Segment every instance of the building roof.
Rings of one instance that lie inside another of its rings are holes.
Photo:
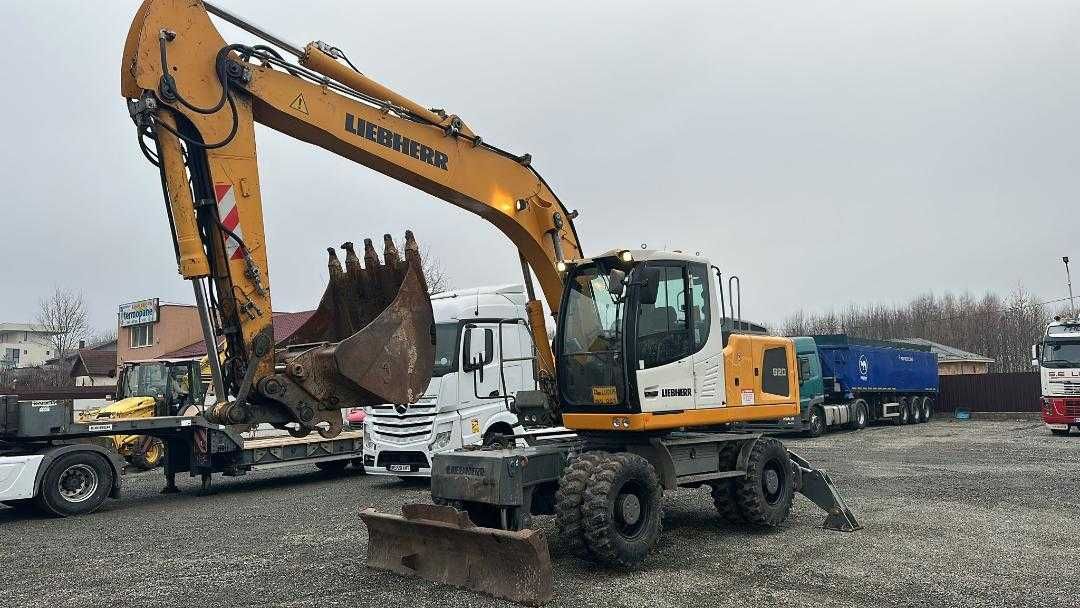
[[[994,359],[985,356],[935,342],[922,338],[904,338],[893,341],[911,343],[929,346],[931,351],[936,354],[939,362],[962,362],[985,363],[995,363]]]
[[[302,324],[310,318],[316,311],[289,312],[274,312],[272,317],[275,343],[279,344],[287,339],[300,328]],[[166,353],[159,358],[186,358],[199,357],[205,355],[207,351],[204,341],[201,340],[177,350]]]
[[[42,325],[26,323],[0,323],[0,332],[12,331],[19,332],[24,332],[43,333],[50,334],[55,333],[48,330]]]
[[[70,374],[72,377],[85,376],[115,376],[116,362],[116,351],[98,350],[90,348],[79,349],[75,357]]]

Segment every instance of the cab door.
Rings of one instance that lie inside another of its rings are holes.
[[[646,264],[635,320],[636,335],[633,366],[635,370],[640,408],[644,412],[680,411],[694,408],[694,385],[691,353],[693,341],[689,320],[689,283],[686,263],[662,262]]]

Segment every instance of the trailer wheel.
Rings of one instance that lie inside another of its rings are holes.
[[[598,460],[586,487],[582,511],[586,543],[597,561],[606,565],[628,568],[636,567],[644,560],[658,543],[662,530],[662,491],[658,475],[650,462],[640,455],[622,452],[606,455]]]
[[[66,453],[50,464],[42,479],[40,491],[35,500],[36,506],[44,512],[59,517],[64,517],[94,512],[111,492],[114,480],[112,466],[99,454],[86,451]]]
[[[826,424],[825,415],[823,408],[819,406],[814,406],[811,410],[807,429],[804,433],[804,436],[811,437],[820,437],[825,431]]]
[[[926,423],[930,421],[932,414],[933,407],[932,406],[932,401],[930,397],[923,397],[922,402],[922,413],[921,422]]]
[[[779,526],[787,519],[793,500],[795,482],[793,465],[786,449],[780,441],[773,438],[764,437],[756,440],[751,449],[746,467],[745,476],[739,483],[737,497],[740,510],[748,523],[771,527]]]
[[[853,429],[858,430],[865,428],[868,423],[868,407],[866,401],[859,399],[854,402],[853,406],[855,411],[853,419]]]
[[[896,420],[898,425],[905,425],[909,424],[910,412],[908,402],[906,398],[901,398],[899,401],[899,414]]]
[[[582,522],[581,506],[583,502],[586,485],[591,472],[597,461],[604,454],[600,452],[587,452],[572,459],[562,473],[555,496],[555,512],[559,539],[567,545],[573,555],[583,559],[590,559],[592,555],[585,540]]]

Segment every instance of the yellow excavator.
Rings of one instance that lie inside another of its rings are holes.
[[[420,105],[362,74],[340,48],[322,41],[298,46],[212,3],[195,0],[145,0],[133,20],[124,50],[121,83],[143,152],[159,169],[181,275],[193,281],[208,344],[225,336],[226,362],[211,369],[218,401],[206,415],[221,424],[269,422],[296,433],[340,431],[340,408],[378,402],[408,404],[419,398],[431,375],[432,315],[414,240],[407,232],[404,261],[387,236],[383,266],[367,240],[363,266],[348,242],[344,270],[331,247],[328,286],[317,313],[287,348],[273,349],[261,194],[254,135],[255,122],[383,173],[481,217],[503,232],[518,249],[528,300],[526,321],[534,337],[539,391],[499,395],[501,327],[468,326],[460,347],[460,369],[473,374],[476,387],[495,385],[492,397],[509,400],[525,426],[561,426],[575,433],[573,439],[533,440],[529,447],[459,452],[433,462],[433,505],[407,505],[402,516],[366,511],[361,514],[369,529],[368,565],[459,585],[526,603],[541,603],[551,596],[551,563],[543,537],[529,526],[533,514],[554,513],[567,546],[586,559],[623,567],[639,566],[660,539],[663,491],[708,486],[722,518],[745,525],[778,526],[786,519],[796,491],[830,511],[826,526],[854,530],[857,525],[825,476],[771,438],[728,431],[729,423],[797,415],[800,374],[792,340],[746,333],[709,260],[678,252],[617,250],[587,258],[568,210],[533,166],[530,157],[495,147],[454,114]],[[211,14],[262,40],[257,44],[227,43],[213,25]],[[548,338],[532,275],[558,324],[553,347]],[[295,209],[305,201],[284,201]]]

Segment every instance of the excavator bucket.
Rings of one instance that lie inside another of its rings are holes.
[[[530,606],[539,606],[550,600],[553,593],[553,571],[547,544],[542,533],[535,530],[510,531],[474,526],[467,513],[448,506],[410,504],[403,506],[403,516],[378,513],[373,509],[362,510],[360,515],[369,530],[367,566],[481,592],[495,597]]]
[[[434,320],[418,247],[412,232],[407,230],[403,257],[389,235],[385,235],[383,260],[381,264],[371,240],[365,238],[363,266],[351,242],[344,243],[345,265],[344,270],[335,250],[329,247],[329,283],[316,311],[286,342],[287,348],[280,361],[306,390],[324,403],[353,407],[386,403],[409,404],[419,399],[430,380],[434,358]]]

